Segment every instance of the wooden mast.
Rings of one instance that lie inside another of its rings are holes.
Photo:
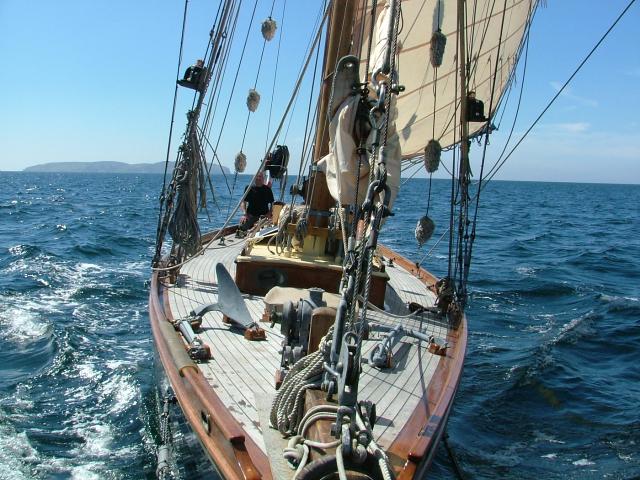
[[[464,278],[463,265],[462,239],[466,226],[467,219],[466,216],[468,201],[469,170],[469,140],[468,107],[467,69],[466,46],[466,30],[465,7],[465,0],[458,0],[457,10],[458,18],[459,48],[460,102],[460,117],[461,134],[460,153],[459,172],[460,198],[460,214],[458,226],[459,244],[458,254],[456,260],[459,264],[460,272],[459,270],[460,278]],[[461,279],[459,285],[460,293],[462,297],[462,301],[466,303],[466,287]]]
[[[468,155],[469,147],[467,141],[468,141],[467,102],[467,88],[466,43],[466,25],[464,13],[465,4],[465,0],[458,0],[458,24],[459,38],[460,84],[460,103],[461,141],[460,178],[466,178],[468,162]]]
[[[323,80],[320,95],[320,104],[316,132],[313,159],[314,164],[329,152],[328,135],[329,121],[327,117],[332,84],[335,67],[339,59],[350,53],[352,40],[351,29],[354,23],[355,9],[355,2],[351,0],[334,0],[330,17],[325,49],[323,71]],[[308,199],[312,213],[309,219],[309,224],[313,226],[326,226],[328,221],[326,216],[313,215],[314,212],[328,211],[335,203],[328,190],[324,173],[315,171],[310,179],[311,198]]]
[[[328,137],[328,124],[327,113],[335,67],[339,59],[350,53],[352,40],[351,31],[355,15],[354,1],[334,0],[334,5],[330,15],[329,28],[326,43],[323,70],[323,82],[320,95],[320,108],[315,140],[314,161],[318,160],[329,152]]]

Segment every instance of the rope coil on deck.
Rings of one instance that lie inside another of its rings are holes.
[[[294,480],[307,464],[310,453],[310,448],[328,449],[337,447],[336,454],[336,462],[339,476],[341,480],[347,480],[345,464],[342,456],[340,439],[324,443],[306,439],[305,436],[310,426],[318,420],[334,420],[338,413],[338,407],[334,405],[319,405],[312,408],[303,414],[304,401],[306,389],[319,389],[325,356],[330,352],[333,332],[333,326],[320,342],[319,349],[296,362],[285,378],[273,402],[270,417],[271,424],[285,436],[291,436],[288,446],[284,449],[283,456],[296,470]],[[392,469],[385,453],[372,438],[372,433],[360,416],[356,415],[357,428],[361,431],[368,431],[371,439],[366,448],[362,447],[361,458],[362,462],[370,454],[376,461],[384,480],[390,480],[394,478]]]
[[[305,391],[309,389],[316,389],[320,387],[320,382],[323,371],[323,364],[325,357],[325,351],[331,344],[327,337],[333,336],[331,330],[321,341],[318,351],[304,357],[294,364],[284,380],[273,402],[270,417],[271,424],[286,436],[294,435],[302,419]]]

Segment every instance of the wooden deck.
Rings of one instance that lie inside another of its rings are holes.
[[[200,338],[211,347],[213,358],[199,367],[216,394],[255,442],[265,451],[256,398],[275,395],[274,376],[280,364],[280,347],[282,339],[278,324],[272,330],[266,322],[260,323],[267,336],[267,341],[248,341],[244,339],[242,331],[222,322],[222,313],[212,312],[204,315]],[[382,448],[388,447],[401,430],[425,393],[441,358],[428,352],[425,342],[406,337],[394,347],[394,367],[387,370],[380,370],[364,364],[360,381],[359,400],[368,399],[376,404],[378,419],[373,432]],[[217,302],[215,263],[223,263],[231,275],[235,276],[235,259],[242,249],[244,241],[228,235],[225,245],[213,244],[202,255],[183,265],[178,283],[168,289],[169,306],[174,318],[185,318],[197,305]],[[408,314],[406,302],[416,302],[429,307],[435,300],[435,296],[420,279],[395,263],[385,268],[390,278],[385,297],[385,312],[370,309],[367,316],[372,322],[393,326],[401,322],[405,327],[420,331],[441,341],[447,338],[447,325],[424,318],[397,318],[388,314],[403,316]],[[246,303],[254,320],[259,322],[265,309],[262,297],[245,296]],[[367,357],[381,335],[374,331],[363,347],[363,357]]]

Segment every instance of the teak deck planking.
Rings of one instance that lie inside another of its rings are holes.
[[[249,341],[244,338],[241,330],[223,322],[221,312],[210,312],[204,316],[200,338],[211,347],[213,359],[198,365],[205,378],[223,403],[258,446],[265,450],[255,395],[274,394],[274,375],[280,363],[280,350],[282,338],[278,324],[272,329],[266,321],[260,323],[267,336],[267,341]],[[380,370],[364,364],[359,387],[359,398],[375,402],[379,420],[374,429],[375,438],[383,448],[388,447],[398,435],[425,393],[441,358],[428,352],[423,342],[405,336],[395,347],[392,369]],[[225,245],[213,244],[206,251],[183,266],[177,283],[168,288],[168,303],[174,318],[185,318],[197,305],[217,302],[215,263],[223,263],[231,275],[235,276],[235,261],[245,242],[230,235],[225,238]],[[440,342],[447,338],[447,324],[415,317],[398,319],[385,314],[408,315],[406,303],[415,302],[431,307],[436,297],[420,279],[397,263],[387,265],[386,270],[389,275],[385,305],[389,312],[380,312],[371,308],[366,315],[373,322],[393,326],[399,321],[406,326],[434,336]],[[244,295],[246,304],[254,321],[260,322],[264,309],[263,297]],[[373,333],[363,347],[363,358],[367,357],[382,334]]]

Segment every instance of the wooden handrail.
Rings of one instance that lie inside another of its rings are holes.
[[[166,312],[160,303],[158,273],[153,273],[149,303],[152,329],[156,347],[165,372],[186,418],[206,450],[214,461],[216,466],[225,478],[243,480],[271,479],[268,461],[262,452],[252,440],[246,438],[244,430],[234,417],[228,413],[226,408],[208,384],[197,365],[191,364],[179,369],[174,360],[174,355],[170,352],[176,347],[169,344],[162,328],[162,321],[171,326],[170,312]],[[203,426],[202,417],[212,420],[216,428],[212,430]],[[255,465],[257,460],[260,469]],[[172,326],[172,333],[176,334]]]

